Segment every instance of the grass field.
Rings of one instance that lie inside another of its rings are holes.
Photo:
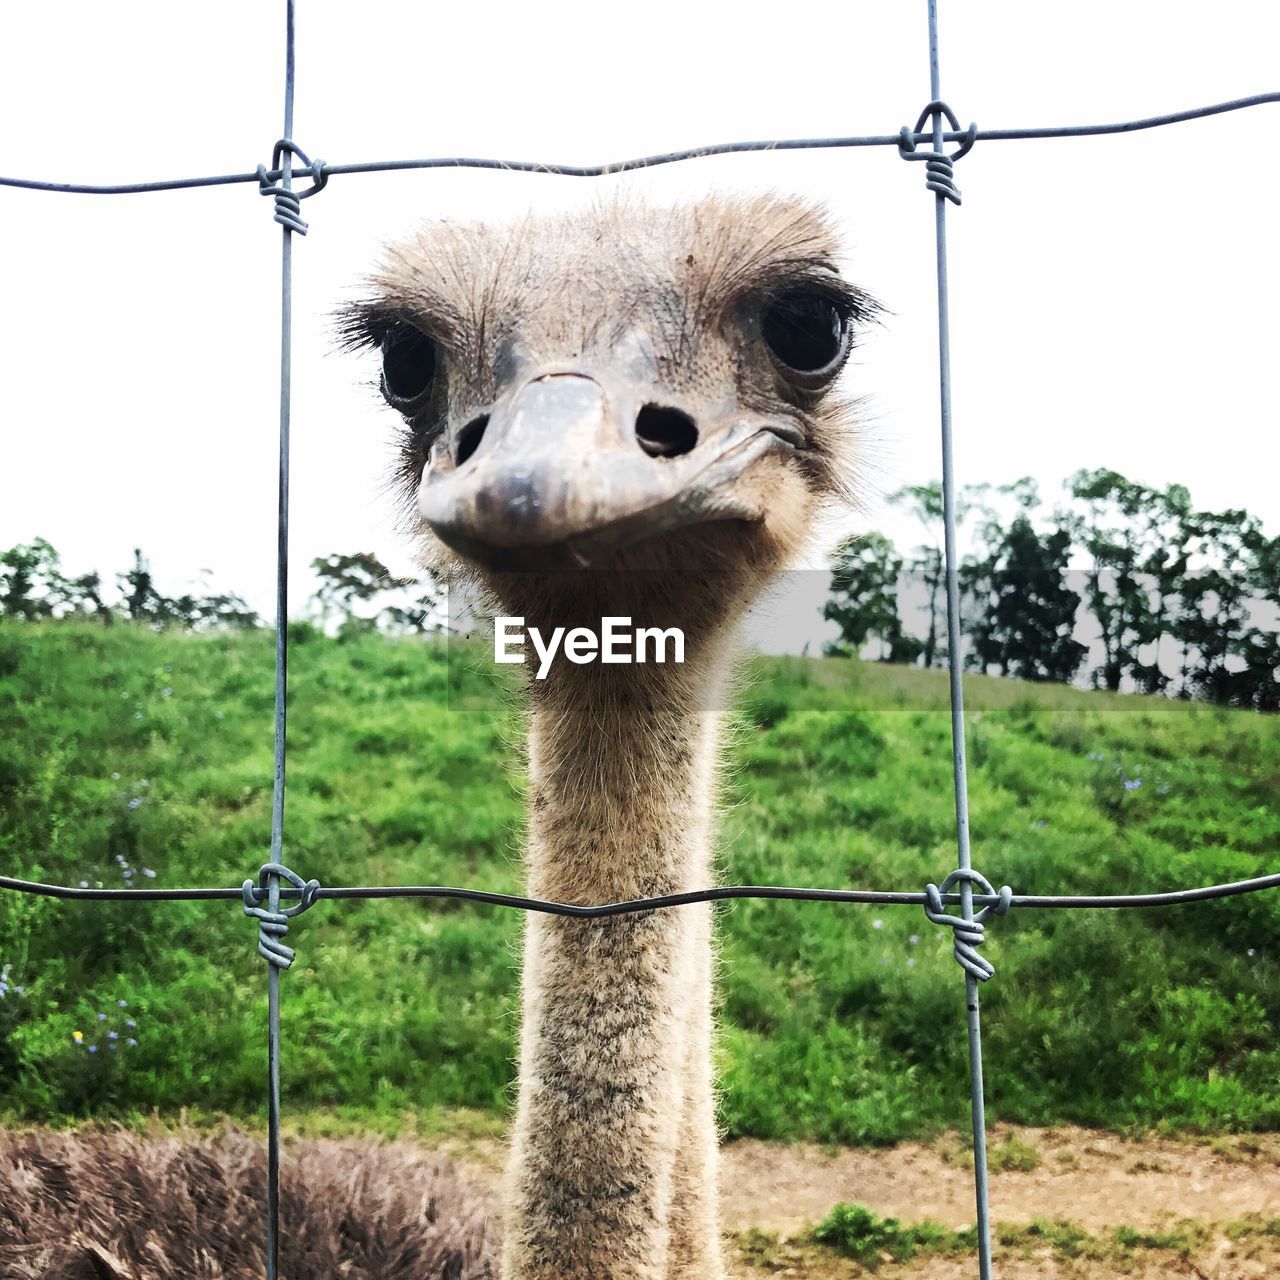
[[[266,859],[271,783],[271,636],[264,634],[189,635],[57,624],[0,628],[0,863],[9,874],[68,883],[237,885]],[[1161,912],[1018,912],[992,926],[986,952],[999,971],[982,995],[990,1116],[1020,1124],[1223,1130],[1280,1127],[1280,895],[1274,892]],[[1125,892],[1241,878],[1276,869],[1280,849],[1280,721],[1248,713],[977,678],[967,682],[975,865],[1021,892]],[[259,1117],[264,1089],[264,983],[252,927],[235,904],[64,904],[2,893],[0,905],[0,1107],[11,1121],[180,1112]],[[874,1145],[962,1124],[967,1100],[961,981],[948,938],[914,909],[746,902],[720,908],[723,1119],[728,1134]],[[441,646],[365,635],[343,644],[302,628],[293,652],[287,862],[327,884],[393,882],[517,889],[521,807],[519,700],[484,694],[477,677],[448,671]],[[424,1128],[455,1123],[461,1108],[476,1126],[499,1125],[511,1101],[518,915],[463,903],[319,903],[290,933],[300,958],[284,980],[285,1108],[315,1130]],[[757,659],[750,666],[733,724],[720,859],[726,881],[914,889],[954,866],[945,676],[841,660]]]

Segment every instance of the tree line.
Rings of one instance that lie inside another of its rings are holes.
[[[969,670],[1041,681],[1081,682],[1112,691],[1131,690],[1272,711],[1280,709],[1280,538],[1265,536],[1260,520],[1242,509],[1198,511],[1182,484],[1152,489],[1109,470],[1079,471],[1066,481],[1064,499],[1047,508],[1030,478],[1005,486],[969,485],[958,495],[957,512],[968,550],[959,565],[961,658]],[[902,488],[890,501],[916,518],[924,540],[904,555],[878,531],[845,539],[836,550],[824,617],[836,623],[840,636],[824,650],[831,656],[860,656],[924,667],[945,667],[948,657],[941,484]],[[115,576],[114,600],[97,572],[74,577],[63,572],[57,551],[43,538],[0,552],[0,616],[30,621],[72,617],[191,629],[259,627],[263,621],[239,594],[195,591],[168,597],[157,588],[147,558],[137,549],[131,567]],[[444,630],[446,585],[432,576],[397,577],[371,552],[316,557],[312,618],[340,636],[374,630],[410,633]]]
[[[190,629],[219,626],[250,628],[260,625],[260,618],[238,594],[194,593],[168,597],[157,589],[147,558],[136,548],[132,567],[116,575],[117,599],[108,603],[107,589],[98,571],[72,578],[63,572],[59,554],[49,542],[38,537],[28,544],[19,544],[0,553],[0,616],[31,621],[68,617],[91,618],[108,625],[120,618],[161,627],[178,626]]]
[[[72,577],[63,571],[58,551],[46,540],[38,538],[0,552],[0,618],[36,621],[70,618],[92,619],[107,625],[124,620],[161,629],[209,630],[219,628],[254,629],[264,621],[237,593],[191,591],[169,596],[158,589],[147,556],[135,548],[132,567],[115,575],[114,597],[98,572]],[[378,629],[401,631],[438,630],[444,589],[434,578],[395,577],[371,552],[318,557],[311,562],[318,581],[310,602],[317,621],[343,634]]]
[[[1280,538],[1265,536],[1260,520],[1244,510],[1198,511],[1183,484],[1153,489],[1106,469],[1076,472],[1065,484],[1065,499],[1046,509],[1032,479],[1005,486],[971,485],[958,494],[957,514],[970,549],[959,564],[961,652],[966,669],[1041,681],[1083,681],[1099,689],[1155,693],[1273,711],[1280,707]],[[904,555],[880,532],[848,538],[837,549],[824,616],[838,625],[841,636],[825,652],[928,667],[945,666],[948,658],[941,484],[935,483],[901,489],[890,501],[916,517],[926,539]]]

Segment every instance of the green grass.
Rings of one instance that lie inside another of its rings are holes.
[[[238,884],[266,860],[270,816],[272,675],[270,635],[173,635],[61,625],[0,627],[0,863],[10,874],[59,882],[124,883],[120,858],[150,885]],[[986,951],[999,973],[982,991],[989,1113],[993,1120],[1232,1132],[1280,1126],[1280,900],[1273,892],[1165,911],[1016,913],[991,925]],[[1274,870],[1280,845],[1280,721],[1244,712],[976,678],[967,683],[974,861],[993,880],[1026,892],[1125,892],[1242,878]],[[254,1119],[263,1105],[265,981],[239,903],[73,904],[0,893],[0,965],[11,966],[0,1006],[0,1105],[11,1117],[49,1121],[194,1109]],[[729,1134],[883,1144],[962,1123],[967,1100],[962,985],[948,937],[914,909],[743,901],[720,909],[723,1121]],[[516,890],[521,832],[520,709],[432,644],[362,635],[342,644],[303,629],[292,654],[287,862],[327,884],[436,882]],[[519,916],[465,903],[399,901],[316,905],[290,932],[300,958],[284,980],[285,1108],[389,1131],[403,1112],[428,1129],[457,1108],[498,1116],[511,1104]],[[757,659],[735,715],[720,856],[726,881],[915,889],[954,865],[946,682],[941,674],[837,660]]]
[[[988,1150],[988,1167],[991,1172],[1032,1172],[1039,1167],[1040,1159],[1039,1153],[1034,1146],[1014,1133],[1003,1141],[991,1145]]]
[[[1037,1219],[1025,1225],[996,1224],[995,1241],[1005,1248],[1018,1248],[1027,1256],[1048,1247],[1059,1260],[1082,1258],[1117,1262],[1141,1250],[1166,1251],[1185,1257],[1202,1250],[1215,1233],[1216,1227],[1186,1219],[1180,1220],[1172,1229],[1155,1231],[1139,1230],[1127,1225],[1116,1226],[1104,1235],[1097,1235],[1070,1221]],[[1262,1229],[1251,1223],[1236,1223],[1222,1230],[1230,1238],[1240,1239],[1265,1234],[1265,1223]]]
[[[896,1218],[880,1218],[862,1204],[839,1203],[811,1232],[814,1242],[823,1245],[869,1269],[875,1269],[882,1261],[905,1262],[920,1254],[967,1253],[976,1249],[977,1239],[975,1230],[952,1231],[935,1222],[927,1221],[905,1226]]]

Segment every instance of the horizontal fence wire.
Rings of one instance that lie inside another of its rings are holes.
[[[902,131],[892,134],[797,138],[727,142],[590,165],[574,165],[534,161],[458,156],[330,164],[320,160],[309,164],[308,169],[316,180],[337,176],[436,169],[477,169],[585,178],[602,177],[730,154],[899,146],[903,139]],[[1269,104],[1280,104],[1280,91],[1263,93],[1150,117],[1113,123],[1023,128],[943,131],[940,140],[945,144],[962,143],[968,139],[978,142],[1072,138],[1131,133],[1195,120]],[[66,194],[119,195],[279,181],[284,171],[280,167],[247,172],[114,184],[75,183],[0,176],[0,186]],[[934,144],[934,133],[929,130],[908,131],[916,144]]]
[[[277,1280],[279,1247],[280,972],[291,965],[295,954],[283,941],[291,919],[321,900],[450,899],[576,919],[602,919],[696,904],[738,900],[780,900],[921,907],[930,921],[952,929],[955,958],[964,970],[968,1026],[979,1276],[991,1280],[991,1260],[978,985],[994,976],[994,968],[976,949],[984,940],[985,921],[1014,909],[1114,909],[1171,907],[1280,888],[1280,873],[1209,886],[1120,895],[1030,895],[996,888],[971,867],[959,644],[946,243],[946,205],[961,203],[953,165],[979,142],[1123,135],[1280,102],[1279,91],[1119,123],[1011,129],[965,129],[941,98],[936,0],[928,0],[931,100],[914,124],[892,134],[743,141],[684,149],[597,165],[572,165],[456,156],[333,164],[309,156],[292,140],[295,67],[295,0],[286,0],[284,135],[273,147],[271,164],[248,172],[119,184],[92,184],[0,177],[2,187],[71,194],[122,195],[256,183],[260,194],[275,197],[275,220],[282,228],[279,487],[278,493],[275,741],[271,857],[254,879],[235,887],[124,889],[65,886],[0,876],[0,889],[73,901],[241,901],[244,913],[259,922],[258,949],[268,966],[268,1166],[265,1255],[267,1280]],[[286,591],[288,554],[292,233],[307,234],[299,202],[320,192],[333,176],[435,169],[478,169],[590,179],[729,154],[826,150],[896,146],[902,159],[925,161],[926,186],[935,196],[939,370],[954,793],[959,867],[938,884],[917,892],[770,886],[722,886],[612,903],[582,905],[453,886],[325,886],[303,879],[281,862],[284,832],[287,675]],[[309,174],[310,186],[295,190],[294,175]],[[948,905],[960,907],[959,916],[945,913]]]
[[[310,896],[313,901],[373,900],[411,898],[460,900],[522,911],[585,919],[611,917],[703,903],[750,899],[808,901],[859,904],[924,906],[928,900],[927,892],[835,889],[782,886],[723,886],[597,905],[581,905],[453,886],[380,885],[376,886],[322,886]],[[1011,894],[1010,909],[1115,909],[1171,907],[1280,888],[1280,872],[1240,881],[1160,892],[1124,895],[1057,895]],[[117,889],[55,885],[0,875],[0,889],[60,899],[86,901],[240,901],[244,895],[241,887]],[[973,893],[974,906],[995,906],[1001,901],[1000,894]],[[281,885],[280,898],[288,902],[302,898],[303,890]],[[958,892],[940,895],[946,904],[959,904],[963,898]]]

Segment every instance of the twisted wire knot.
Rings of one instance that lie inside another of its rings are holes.
[[[960,132],[960,126],[956,115],[945,102],[935,101],[928,104],[921,113],[913,129],[904,125],[899,134],[898,148],[901,158],[910,161],[924,161],[926,166],[926,185],[929,190],[941,195],[958,206],[962,203],[960,192],[954,181],[954,162],[968,153],[976,140],[977,124],[971,122],[957,151],[950,155],[940,151],[918,151],[915,135],[923,130],[926,121],[939,116],[944,117],[952,132]]]
[[[286,152],[300,161],[302,166],[310,171],[313,185],[302,191],[296,191],[277,182],[273,184],[269,178],[267,165],[258,165],[256,171],[259,183],[259,194],[275,198],[274,220],[288,230],[303,235],[307,235],[308,223],[300,217],[300,201],[322,191],[327,184],[328,176],[324,161],[317,159],[312,161],[306,153],[289,139],[280,139],[274,144],[270,171],[280,170],[282,157]]]
[[[278,968],[288,969],[295,958],[295,951],[282,942],[288,930],[288,919],[305,911],[316,901],[320,885],[316,879],[305,881],[290,869],[278,863],[268,863],[261,867],[257,884],[251,878],[244,881],[242,888],[245,915],[259,920],[258,952],[267,963]],[[294,905],[273,910],[262,904],[269,894],[270,880],[273,876],[287,881],[302,892],[300,900]]]
[[[970,869],[958,869],[948,875],[940,887],[931,883],[925,886],[926,901],[924,909],[927,918],[933,923],[951,927],[953,934],[955,959],[968,974],[983,982],[995,975],[994,966],[977,951],[985,936],[984,921],[990,916],[1004,916],[1012,905],[1012,890],[1007,884],[998,891],[980,873]],[[942,896],[960,881],[968,881],[983,895],[998,896],[998,901],[983,907],[971,920],[946,914]]]

